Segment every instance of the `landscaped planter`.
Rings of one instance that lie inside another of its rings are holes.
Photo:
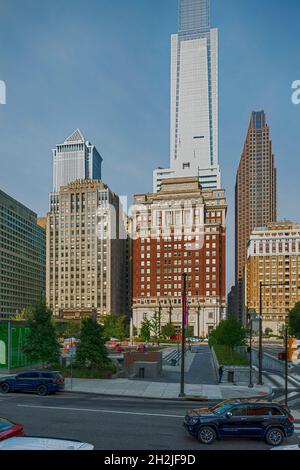
[[[222,383],[245,384],[249,384],[250,378],[250,366],[230,365],[226,365],[222,364],[223,366],[223,374]],[[213,358],[213,362],[216,376],[217,380],[219,376],[219,370],[220,364],[214,349],[212,346],[211,349]],[[252,369],[252,382],[257,384],[258,380],[258,372]]]

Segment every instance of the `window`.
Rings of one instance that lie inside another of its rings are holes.
[[[244,405],[243,407],[238,407],[232,408],[231,413],[233,414],[231,415],[237,417],[242,416],[246,416],[247,414],[247,409]]]
[[[249,407],[248,410],[248,416],[264,416],[277,415],[277,414],[281,415],[281,413],[279,409],[275,407]]]
[[[49,379],[53,379],[53,377],[52,373],[41,373],[41,377]]]

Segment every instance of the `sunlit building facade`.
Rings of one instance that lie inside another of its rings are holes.
[[[247,254],[247,261],[245,271],[245,294],[247,311],[254,310],[259,314],[260,302],[260,282],[262,285],[263,327],[271,329],[276,334],[282,332],[285,325],[289,311],[300,301],[300,225],[296,225],[289,221],[282,221],[284,222],[273,223],[261,228],[255,229],[251,234]]]

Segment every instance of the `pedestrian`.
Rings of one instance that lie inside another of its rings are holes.
[[[190,352],[191,350],[191,341],[189,338],[188,343],[188,348]]]
[[[219,383],[222,383],[222,381],[224,370],[223,366],[221,365],[219,368],[219,372],[218,370],[219,376]]]

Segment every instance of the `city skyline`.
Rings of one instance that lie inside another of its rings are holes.
[[[0,50],[1,79],[5,80],[7,87],[7,104],[0,107],[1,142],[0,149],[2,168],[0,183],[2,189],[42,215],[46,214],[51,183],[51,148],[75,128],[80,127],[100,149],[104,159],[103,180],[118,194],[132,194],[152,190],[151,172],[156,165],[168,165],[169,131],[169,36],[177,27],[177,1],[157,2],[156,9],[144,2],[133,0],[122,7],[122,2],[115,0],[114,5],[118,6],[118,30],[115,26],[115,8],[110,9],[104,2],[91,2],[91,14],[86,13],[82,21],[81,2],[72,3],[75,24],[66,28],[62,21],[53,26],[52,16],[59,6],[54,1],[52,14],[46,7],[43,28],[36,21],[38,15],[43,15],[34,1],[29,2],[26,13],[20,1],[4,2],[0,35],[10,37],[11,41],[1,41]],[[279,218],[285,217],[297,222],[298,216],[297,205],[298,191],[296,179],[300,166],[298,159],[297,139],[300,108],[291,103],[291,83],[298,78],[299,61],[293,39],[297,33],[295,21],[300,5],[291,0],[289,9],[280,8],[281,2],[272,2],[272,11],[268,9],[269,1],[251,3],[228,0],[225,12],[216,0],[212,4],[212,23],[218,25],[222,35],[220,43],[220,163],[229,205],[228,230],[229,248],[228,259],[232,259],[234,243],[233,219],[234,209],[233,187],[235,171],[241,154],[249,113],[256,109],[265,109],[270,124],[279,173]],[[99,30],[93,18],[96,14],[104,34],[114,31],[112,43],[104,49],[97,40],[98,52],[89,48],[90,41],[96,38]],[[70,81],[70,66],[78,70],[84,53],[89,58],[93,73],[78,74],[78,79]],[[136,29],[124,39],[128,27],[121,24],[122,14],[129,9],[132,14],[130,25],[134,24]],[[121,59],[124,75],[118,80],[119,66],[118,59],[112,60],[110,55],[121,57],[124,50],[135,51]],[[65,45],[57,55],[58,44],[51,28],[65,37]],[[37,44],[26,71],[22,68],[24,58],[32,53],[32,44]],[[262,83],[253,82],[258,66],[266,80]],[[234,282],[234,263],[229,265],[228,287]],[[15,25],[14,39],[7,30],[12,20]],[[44,75],[48,77],[49,97],[45,93]],[[18,25],[26,16],[28,23],[23,30]],[[286,31],[284,40],[278,34],[279,26]],[[33,42],[32,30],[42,40]],[[16,45],[22,43],[21,53],[16,53]],[[256,44],[251,43],[254,30],[257,38]],[[252,18],[249,13],[252,8],[257,12]],[[136,41],[137,32],[141,35],[139,45]],[[268,27],[268,37],[265,36],[265,21]],[[251,63],[251,57],[256,59],[256,68]],[[76,32],[79,20],[83,27]],[[95,64],[99,60],[101,75]],[[243,30],[236,22],[239,17]],[[62,9],[67,12],[68,1]],[[132,105],[134,95],[138,104]],[[91,113],[92,101],[96,110]],[[148,44],[148,55],[143,54]],[[47,30],[47,21],[49,25],[50,38]],[[132,107],[128,117],[129,103]],[[61,67],[64,73],[57,73]],[[26,158],[26,166],[21,165]],[[35,17],[33,6],[37,9]]]

